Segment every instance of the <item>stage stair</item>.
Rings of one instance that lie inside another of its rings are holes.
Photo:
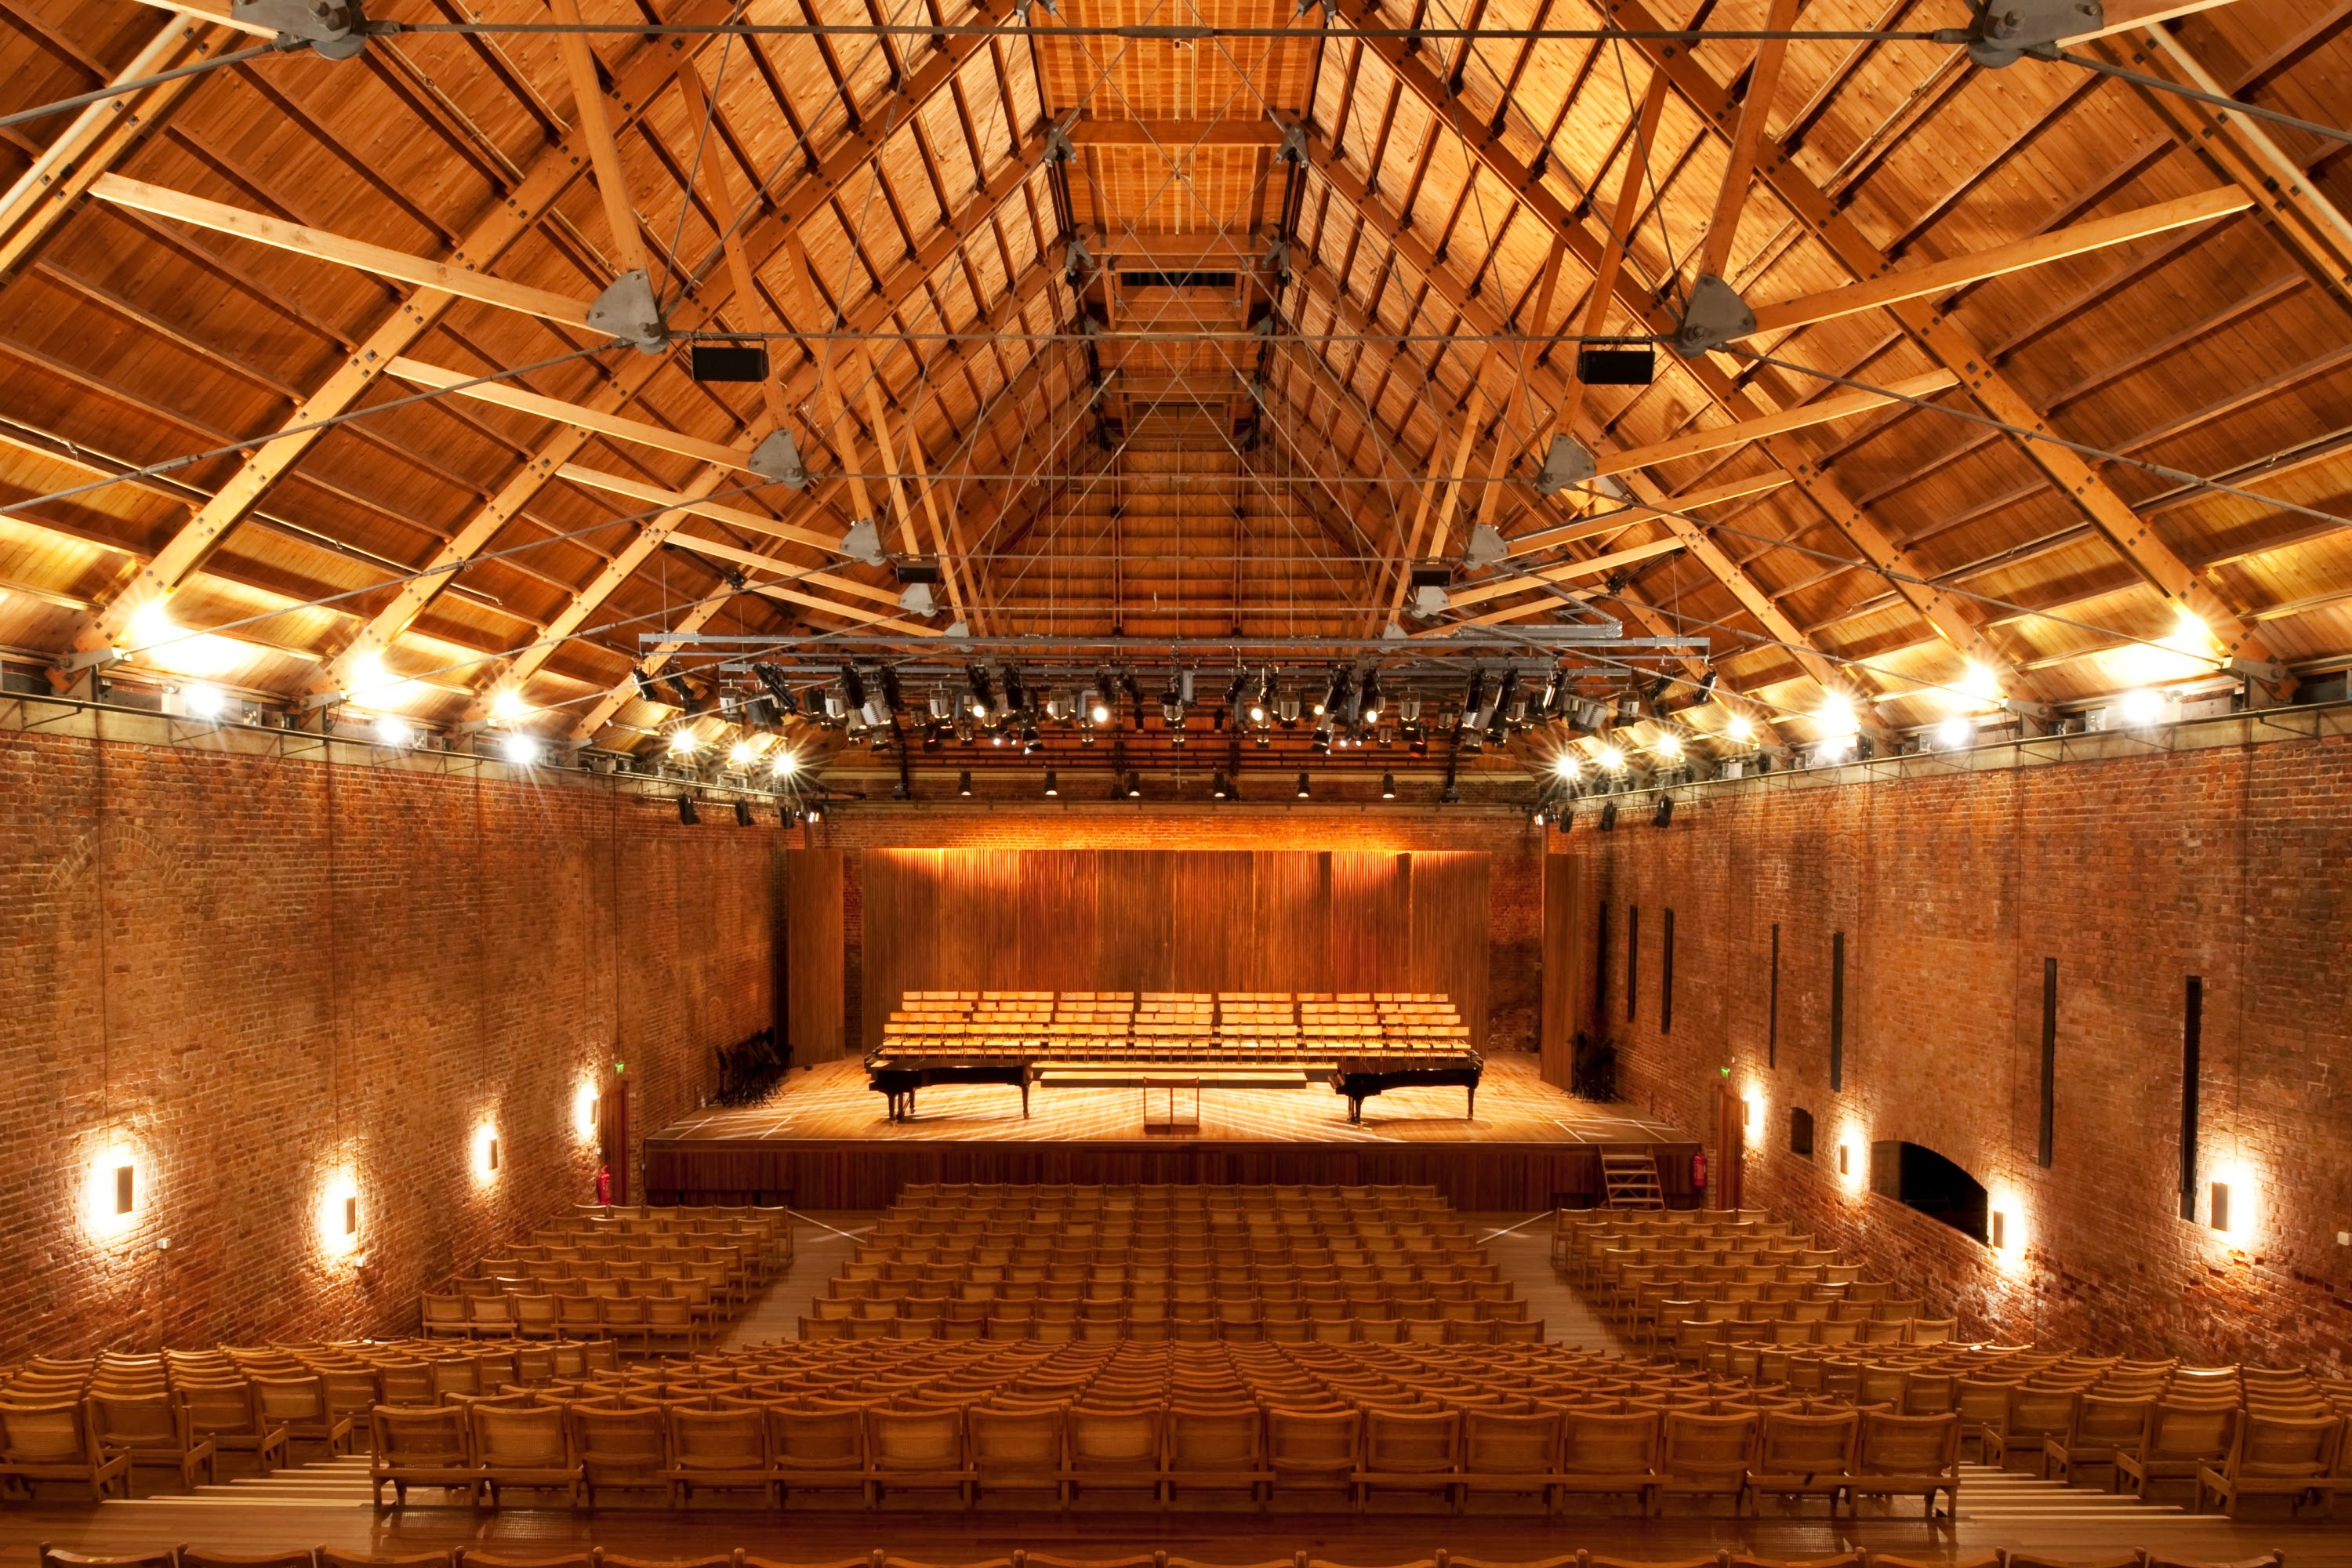
[[[1605,1189],[1605,1206],[1614,1209],[1662,1211],[1665,1206],[1654,1158],[1647,1152],[1632,1152],[1605,1151],[1601,1155]]]

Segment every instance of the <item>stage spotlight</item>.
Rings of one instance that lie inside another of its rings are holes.
[[[640,666],[632,667],[631,674],[640,699],[649,703],[660,704],[666,701],[655,681],[655,678]]]
[[[768,662],[755,662],[752,667],[753,674],[773,701],[781,716],[790,716],[798,711],[798,705],[781,667]]]
[[[1599,817],[1598,829],[1603,833],[1613,832],[1617,812],[1616,803],[1612,800],[1604,804]]]
[[[1531,812],[1531,826],[1539,828],[1546,825],[1547,812],[1543,805],[1538,804]]]
[[[1945,750],[1963,749],[1972,743],[1976,733],[1973,721],[1966,716],[1957,714],[1946,718],[1937,724],[1935,731],[1935,742]]]
[[[1574,783],[1580,775],[1580,765],[1575,752],[1564,750],[1556,758],[1553,766],[1555,776],[1563,782]]]
[[[734,810],[738,826],[747,827],[753,825],[753,818],[751,806],[748,802],[739,799],[734,804]]]
[[[1717,672],[1710,666],[1704,672],[1698,684],[1694,705],[1704,705],[1712,701],[1718,677]]]
[[[1661,757],[1671,761],[1680,757],[1683,750],[1681,738],[1673,731],[1663,731],[1654,738],[1652,750]]]
[[[1606,744],[1599,750],[1596,759],[1599,764],[1603,770],[1612,773],[1622,772],[1625,765],[1625,759],[1622,751],[1614,744]]]
[[[1103,696],[1097,690],[1088,690],[1082,695],[1081,707],[1089,722],[1097,725],[1108,723],[1110,719],[1110,710]]]
[[[1297,774],[1296,796],[1302,799],[1311,798],[1309,776],[1307,772],[1302,771]]]
[[[752,759],[753,750],[748,739],[738,739],[730,747],[728,755],[729,765],[738,768],[745,767]]]
[[[799,768],[799,758],[796,752],[788,749],[780,749],[774,756],[771,765],[772,771],[778,777],[788,778],[793,775]]]
[[[685,758],[692,756],[698,747],[698,738],[691,728],[682,726],[671,732],[668,742],[668,751],[673,757]]]
[[[1040,744],[1039,735],[1034,724],[1024,724],[1021,735],[1022,752],[1025,756],[1034,753],[1039,748]]]
[[[2124,693],[2118,704],[2121,718],[2126,725],[2132,728],[2148,728],[2158,722],[2162,716],[2165,705],[2163,696],[2157,691],[2142,689]]]
[[[526,767],[534,765],[540,758],[540,743],[534,737],[525,732],[516,731],[507,735],[501,742],[501,751],[505,760],[511,765]]]
[[[1045,772],[1044,778],[1043,795],[1049,798],[1058,797],[1057,777],[1055,771],[1050,769]]]
[[[972,793],[972,774],[967,770],[960,773],[958,784],[958,792],[961,796],[969,797]]]
[[[1231,798],[1232,787],[1225,774],[1222,772],[1217,772],[1213,778],[1213,799],[1224,800]]]
[[[1652,818],[1652,826],[1663,828],[1669,826],[1673,814],[1675,802],[1672,796],[1662,795],[1657,801]]]
[[[394,715],[382,715],[377,720],[373,729],[378,743],[388,748],[401,748],[408,746],[414,739],[413,731],[405,721]]]
[[[984,668],[976,663],[968,667],[969,710],[977,719],[984,721],[990,717],[992,707],[992,692]]]
[[[1734,713],[1728,721],[1726,729],[1727,735],[1735,742],[1745,743],[1753,738],[1755,731],[1754,722],[1744,713]]]
[[[1126,793],[1129,798],[1135,799],[1140,798],[1142,795],[1142,784],[1139,772],[1130,771],[1126,778]]]
[[[674,704],[688,715],[698,715],[703,710],[703,700],[681,676],[666,673],[661,678],[663,684],[673,693]]]
[[[1385,800],[1392,800],[1396,798],[1396,787],[1393,773],[1383,773],[1381,781],[1381,797]]]
[[[812,802],[806,807],[805,814],[807,822],[814,825],[821,821],[824,814],[820,803]]]
[[[699,819],[694,800],[688,795],[682,795],[677,798],[677,816],[682,826],[698,826]]]

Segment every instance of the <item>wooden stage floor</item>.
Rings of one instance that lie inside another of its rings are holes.
[[[1143,1089],[1046,1086],[1033,1089],[1025,1120],[1017,1089],[994,1086],[946,1086],[921,1090],[913,1121],[891,1122],[856,1061],[833,1062],[794,1074],[760,1106],[700,1112],[650,1135],[646,1146],[646,1189],[655,1202],[792,1201],[806,1208],[886,1207],[900,1184],[922,1181],[1434,1184],[1462,1208],[1524,1212],[1600,1192],[1599,1156],[1603,1149],[1646,1149],[1656,1154],[1669,1197],[1688,1194],[1688,1155],[1698,1148],[1686,1133],[1620,1107],[1583,1100],[1542,1082],[1532,1055],[1490,1055],[1472,1119],[1459,1088],[1403,1089],[1366,1100],[1360,1125],[1349,1122],[1346,1100],[1328,1089],[1202,1089],[1197,1131],[1146,1131]]]

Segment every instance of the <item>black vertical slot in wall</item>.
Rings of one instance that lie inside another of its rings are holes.
[[[1830,1006],[1830,1043],[1829,1062],[1830,1086],[1833,1091],[1843,1090],[1843,1069],[1845,937],[1842,931],[1833,934],[1832,941]]]
[[[1675,919],[1675,911],[1670,908],[1664,911],[1660,1023],[1660,1034],[1670,1032],[1673,1019]]]
[[[1768,1013],[1768,1068],[1777,1068],[1778,1007],[1780,984],[1780,927],[1776,922],[1771,928]]]
[[[1640,933],[1640,906],[1629,906],[1628,929],[1626,942],[1626,968],[1625,980],[1626,1000],[1626,1017],[1629,1022],[1636,1017],[1638,966]]]
[[[2184,1016],[2179,1166],[2180,1218],[2192,1222],[2196,1219],[2200,1071],[2201,1039],[2202,977],[2187,977]]]
[[[2039,1116],[2038,1165],[2047,1169],[2053,1164],[2054,1140],[2054,1082],[2057,1022],[2057,961],[2054,956],[2044,958]]]
[[[1610,940],[1610,905],[1605,900],[1598,903],[1596,927],[1596,974],[1591,1017],[1596,1027],[1600,1027],[1606,1016],[1607,999],[1607,982],[1611,968]]]

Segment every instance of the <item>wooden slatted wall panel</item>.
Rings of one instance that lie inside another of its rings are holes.
[[[1099,977],[1091,988],[1127,991],[1174,989],[1170,965],[1171,934],[1173,922],[1173,854],[1165,851],[1111,850],[1097,852],[1099,904],[1097,911]],[[1029,945],[1054,941],[1053,931],[1023,932]]]
[[[1581,994],[1579,939],[1586,920],[1579,858],[1567,854],[1548,854],[1544,860],[1542,970],[1540,1030],[1541,1073],[1545,1082],[1566,1090],[1571,1087],[1575,1035],[1583,1023],[1585,1007]]]
[[[785,867],[789,992],[786,1006],[787,1033],[797,1064],[835,1060],[843,1054],[845,1005],[844,934],[844,862],[842,850],[787,850]]]
[[[1255,920],[1243,916],[1255,909],[1255,857],[1248,851],[1183,852],[1173,856],[1173,920],[1170,970],[1190,988],[1243,992],[1253,987],[1259,944]]]
[[[879,1045],[881,1025],[906,990],[1184,991],[1430,991],[1452,995],[1483,1045],[1487,980],[1487,856],[1475,852],[1379,853],[870,849],[863,853],[862,1050]],[[801,915],[804,877],[794,879],[793,980],[795,1025],[818,998],[802,998],[803,981],[839,983],[841,861],[827,861],[828,892],[809,895],[831,911]],[[802,948],[828,933],[835,948],[828,964]],[[838,1038],[840,1000],[829,1016]]]
[[[1406,989],[1410,968],[1411,924],[1411,857],[1399,853],[1333,852],[1330,856],[1328,923],[1329,989],[1344,992]]]
[[[1483,1050],[1486,1041],[1488,941],[1488,856],[1475,852],[1421,852],[1412,855],[1410,976],[1412,990],[1450,994],[1472,1031],[1473,1047]]]
[[[1086,850],[1021,851],[1015,900],[996,917],[1014,920],[1021,936],[1023,988],[1076,991],[1102,990],[1097,858]],[[1036,933],[1051,933],[1050,940],[1036,940]]]
[[[1255,854],[1255,913],[1258,944],[1250,989],[1259,991],[1306,991],[1331,989],[1320,977],[1327,975],[1329,913],[1328,857],[1325,854],[1268,851]]]

